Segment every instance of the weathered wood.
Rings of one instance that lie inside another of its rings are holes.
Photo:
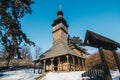
[[[54,62],[53,64],[54,58],[52,58],[51,61],[51,71],[54,71]]]
[[[75,72],[75,60],[74,56],[72,56],[73,64],[74,68],[73,69]]]
[[[120,74],[120,62],[117,54],[115,50],[111,51],[113,52],[113,54],[116,64],[118,68]]]
[[[60,71],[60,57],[58,57],[58,71]]]
[[[88,30],[87,29],[85,40],[84,39],[84,44],[89,46],[96,47],[97,48],[102,46],[104,48],[102,49],[111,50],[117,50],[118,46],[120,49],[120,43],[117,42],[112,40],[113,39],[110,39],[101,35]]]
[[[43,60],[44,63],[43,67],[44,65],[44,72],[46,72],[46,60]]]
[[[104,80],[112,80],[111,74],[110,73],[109,68],[107,64],[103,50],[103,47],[99,47],[99,49],[98,47],[99,51],[102,63],[104,67],[104,74],[105,76],[103,77],[107,78]]]
[[[38,73],[42,73],[40,72],[40,68],[41,64],[39,60],[38,72]]]
[[[70,71],[69,59],[69,55],[66,55],[67,61],[67,69],[68,67],[67,71]]]

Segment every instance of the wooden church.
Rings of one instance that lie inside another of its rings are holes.
[[[43,54],[40,58],[40,60],[39,60],[43,67],[45,71],[72,71],[83,70],[85,67],[85,61],[87,53],[73,45],[69,45],[68,42],[68,26],[66,20],[64,19],[62,10],[59,10],[57,13],[57,17],[54,21],[52,25],[53,41],[53,46],[48,50],[44,53]]]

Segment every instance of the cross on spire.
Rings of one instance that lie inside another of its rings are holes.
[[[58,16],[63,16],[62,7],[60,3],[59,8],[58,12],[57,15]]]
[[[60,3],[59,8],[60,12],[62,9],[62,5]]]

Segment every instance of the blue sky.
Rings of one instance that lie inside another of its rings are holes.
[[[64,14],[64,18],[66,19],[69,26],[69,34],[72,36],[78,36],[84,40],[86,30],[90,30],[95,32],[112,39],[120,43],[120,0],[34,0],[35,2],[36,3],[31,6],[32,8],[32,13],[30,16],[29,14],[25,16],[25,17],[21,19],[23,33],[24,31],[30,39],[36,43],[36,45],[41,47],[43,51],[47,50],[48,49],[52,46],[52,38],[53,40],[52,33],[52,28],[51,23],[52,25],[53,21],[57,16],[57,12],[59,9],[58,7],[61,3],[62,7],[62,10]],[[88,47],[85,48],[87,48],[89,53],[92,53],[97,51],[96,49]]]

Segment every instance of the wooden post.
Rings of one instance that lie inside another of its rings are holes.
[[[46,72],[46,60],[43,60],[44,64],[44,72]]]
[[[38,73],[42,73],[40,72],[40,68],[41,64],[39,60],[38,72]]]
[[[99,52],[103,66],[104,66],[104,76],[105,80],[112,80],[112,78],[110,74],[109,68],[107,64],[103,50],[103,47],[99,47]]]
[[[54,67],[53,62],[54,59],[52,57],[51,62],[51,69],[52,67],[51,71],[54,71]]]
[[[68,67],[67,71],[69,71],[69,66],[70,68],[69,63],[69,55],[66,55],[67,61],[67,69]]]
[[[60,71],[60,57],[58,57],[58,71]]]
[[[84,62],[82,57],[81,60],[82,70],[84,70]]]
[[[120,74],[120,62],[117,54],[115,50],[111,51],[113,52],[113,54],[116,64],[118,68]]]
[[[82,70],[84,70],[84,62],[83,58],[81,58]]]
[[[82,64],[84,68],[85,66],[85,61],[86,60],[82,59]]]
[[[74,72],[75,70],[75,58],[73,56],[73,60]]]
[[[80,71],[80,60],[78,56],[78,65]]]
[[[77,60],[78,58],[78,65],[80,65],[80,61],[78,57]]]
[[[85,70],[86,70],[85,59],[83,59],[84,69]]]
[[[63,61],[62,63],[62,72],[63,70]]]

